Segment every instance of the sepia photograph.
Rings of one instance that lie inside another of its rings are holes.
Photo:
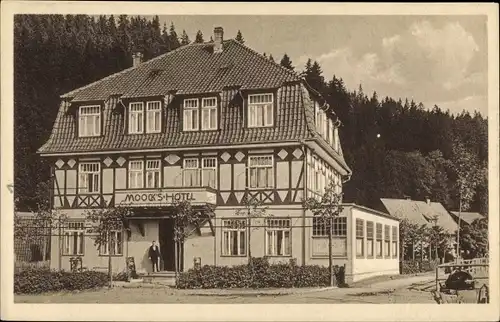
[[[498,297],[498,67],[498,31],[498,6],[485,4],[456,13],[426,14],[426,5],[417,6],[420,11],[396,14],[370,13],[372,6],[358,12],[306,11],[290,13],[271,4],[258,4],[263,11],[242,11],[222,3],[199,6],[191,12],[181,4],[149,4],[145,10],[132,10],[141,3],[93,3],[93,10],[80,6],[41,6],[39,12],[9,6],[9,16],[2,4],[2,19],[9,18],[8,30],[2,22],[2,70],[8,63],[12,75],[2,72],[2,234],[9,236],[9,249],[2,238],[2,271],[8,266],[9,286],[2,273],[2,291],[8,292],[12,305],[25,304],[186,304],[283,304],[298,308],[300,304],[427,304],[434,310],[459,310],[458,304],[480,304],[489,310]],[[3,95],[8,83],[10,96]],[[245,318],[254,317],[251,308]]]

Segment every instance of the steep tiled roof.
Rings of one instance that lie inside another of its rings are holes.
[[[244,89],[276,88],[287,82],[300,81],[300,79],[294,72],[282,67],[234,40],[228,40],[224,41],[222,53],[213,54],[213,43],[195,43],[181,47],[175,50],[159,56],[135,67],[130,68],[63,95],[62,98],[71,98],[75,101],[106,100],[110,95],[120,95],[125,98],[130,97],[143,97],[163,95],[170,91],[176,91],[180,94],[188,94],[218,92],[222,91],[225,87],[238,86]]]
[[[429,204],[425,201],[419,201],[403,199],[380,198],[381,201],[389,213],[393,216],[403,219],[405,218],[411,222],[418,225],[425,225],[429,227],[433,226],[432,218],[437,217],[437,224],[442,227],[450,233],[456,232],[457,225],[441,203],[436,202],[432,202]]]
[[[475,212],[461,212],[460,215],[460,220],[463,221],[464,221],[469,224],[472,224],[475,220],[485,218],[484,216],[479,213]],[[457,211],[451,211],[452,214],[454,218],[453,219],[458,223],[459,212]]]

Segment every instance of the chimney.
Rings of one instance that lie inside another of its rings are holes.
[[[223,50],[222,46],[223,40],[223,36],[224,32],[222,27],[215,27],[214,30],[214,53],[221,53]]]
[[[136,67],[142,63],[143,54],[140,52],[136,52],[132,54],[133,62],[133,67]]]

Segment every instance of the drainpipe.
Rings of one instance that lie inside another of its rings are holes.
[[[304,169],[303,192],[303,198],[307,198],[307,188],[308,176],[307,178],[308,170],[308,154],[307,156],[308,151],[306,150],[304,141],[300,141],[302,151],[304,156],[304,160],[303,165]],[[302,266],[306,266],[306,245],[308,238],[307,240],[306,233],[306,210],[303,205],[302,208],[303,214],[302,223],[303,229],[302,252]]]

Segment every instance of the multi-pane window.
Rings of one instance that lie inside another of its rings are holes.
[[[79,136],[82,137],[99,136],[101,133],[101,115],[100,106],[96,105],[94,106],[81,106],[79,109]]]
[[[313,236],[320,237],[328,237],[328,218],[318,217],[313,217]],[[333,219],[333,224],[332,235],[338,237],[347,237],[347,217],[338,217]]]
[[[236,220],[223,220],[222,235],[222,255],[229,256],[246,256],[246,220],[242,219],[238,219]]]
[[[150,101],[152,102],[147,102],[146,113],[146,132],[149,133],[157,133],[161,132],[161,107],[162,105],[160,101]]]
[[[268,93],[266,94],[252,94],[248,96],[248,127],[258,127],[273,126],[273,94]]]
[[[141,102],[133,102],[129,104],[129,134],[140,134],[144,132],[143,123],[144,125],[144,104]]]
[[[334,130],[333,123],[333,122],[330,118],[328,121],[328,142],[333,145]]]
[[[392,257],[395,258],[397,257],[398,251],[398,227],[394,226],[392,226]]]
[[[356,221],[356,255],[359,256],[363,257],[364,255],[364,220],[357,218]]]
[[[85,232],[84,222],[68,222],[67,226],[64,230],[63,241],[63,255],[84,255],[85,242],[84,238]]]
[[[384,225],[384,256],[387,258],[391,257],[390,256],[390,235],[391,231],[390,230],[390,226],[386,225]]]
[[[129,188],[133,189],[142,188],[143,188],[143,184],[144,180],[143,179],[144,161],[142,160],[132,160],[134,161],[129,161],[129,178],[128,176],[129,182]]]
[[[266,255],[271,256],[291,256],[291,219],[268,219],[266,229]]]
[[[382,224],[378,223],[376,225],[376,256],[378,257],[382,257],[382,235],[383,231],[382,230]]]
[[[184,159],[183,174],[183,179],[185,188],[186,187],[195,187],[200,186],[200,181],[199,160],[196,158],[190,158],[188,159]]]
[[[202,161],[202,186],[207,186],[209,187],[216,188],[217,186],[216,182],[217,178],[217,159],[215,158],[203,158]]]
[[[367,221],[366,226],[367,224],[367,256],[369,257],[373,257],[374,251],[374,222],[372,221]]]
[[[86,163],[80,163],[79,168],[79,193],[96,193],[100,191],[100,163],[96,162],[90,162]]]
[[[217,100],[214,96],[213,98],[203,98],[202,101],[202,116],[201,114],[202,122],[202,130],[216,130],[217,128]]]
[[[274,185],[273,160],[273,156],[249,156],[249,188],[272,188]]]
[[[183,123],[183,127],[184,131],[197,131],[199,128],[199,121],[198,117],[199,111],[199,100],[197,99],[186,99],[184,100]]]
[[[100,246],[99,249],[100,255],[122,255],[123,253],[123,238],[122,231],[118,230],[116,231],[111,231],[105,236],[104,241]]]
[[[160,169],[161,165],[161,161],[159,160],[147,160],[146,163],[146,187],[149,188],[156,188],[160,187],[160,175],[161,171]]]

